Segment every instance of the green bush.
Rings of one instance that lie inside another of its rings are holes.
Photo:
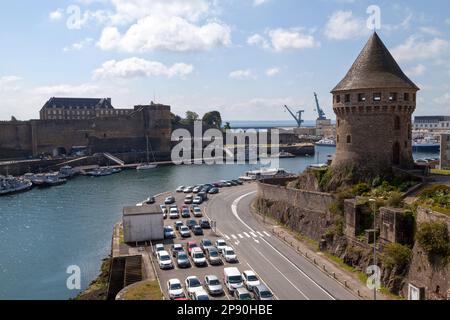
[[[352,191],[352,193],[356,196],[361,196],[365,194],[366,194],[371,191],[371,190],[370,186],[366,183],[360,183],[358,184],[353,186]]]
[[[409,263],[412,255],[412,250],[406,246],[402,245],[398,243],[391,243],[384,247],[382,258],[383,265],[391,269],[396,266],[402,268]]]
[[[445,185],[436,185],[431,187],[430,187],[423,191],[419,198],[420,203],[427,206],[436,211],[446,214],[450,214],[450,187]]]
[[[403,205],[403,197],[402,193],[393,191],[395,192],[393,192],[391,193],[389,199],[388,197],[387,204],[388,206],[396,208],[404,206]]]
[[[417,240],[423,249],[430,255],[434,255],[444,257],[448,257],[450,253],[450,242],[448,234],[447,225],[441,222],[426,222],[419,225],[416,237]]]

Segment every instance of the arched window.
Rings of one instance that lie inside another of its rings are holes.
[[[337,122],[337,127],[340,127],[340,119],[338,119]]]
[[[400,130],[401,123],[400,118],[399,116],[395,116],[394,125],[394,129],[396,130]]]
[[[341,136],[337,135],[337,139],[336,142],[339,143],[340,137]]]
[[[352,143],[352,139],[351,135],[347,135],[347,143],[350,144]]]

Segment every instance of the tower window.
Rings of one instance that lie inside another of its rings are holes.
[[[345,102],[348,103],[350,102],[350,98],[351,98],[350,94],[346,94],[345,97]]]
[[[373,101],[376,101],[377,102],[381,101],[381,97],[382,97],[381,93],[374,93],[373,96]]]
[[[358,101],[361,102],[365,102],[366,100],[365,94],[364,93],[360,93],[359,95],[358,93]]]
[[[395,116],[394,125],[394,129],[396,130],[400,130],[400,118],[399,116]]]
[[[352,143],[352,139],[351,135],[347,135],[347,144],[351,144]]]
[[[404,93],[404,101],[409,101],[409,93]]]
[[[397,93],[390,93],[389,100],[389,101],[393,102],[397,101]]]
[[[337,122],[337,127],[340,127],[340,119],[338,119]]]
[[[341,96],[340,95],[336,95],[336,103],[340,103],[341,101]]]
[[[413,93],[413,102],[417,101],[416,100],[416,93]]]
[[[337,141],[335,142],[339,143],[340,137],[341,136],[337,135]]]

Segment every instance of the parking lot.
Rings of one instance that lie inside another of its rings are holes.
[[[203,229],[204,235],[200,236],[196,236],[191,232],[190,238],[182,238],[179,232],[175,231],[176,238],[152,243],[154,249],[157,244],[163,244],[165,250],[170,254],[174,268],[163,270],[159,267],[157,258],[154,259],[155,266],[165,297],[169,300],[169,295],[167,287],[167,282],[171,279],[178,279],[181,283],[185,292],[186,297],[188,297],[185,285],[185,279],[190,276],[196,276],[204,286],[206,276],[213,275],[219,279],[224,289],[224,294],[220,296],[213,296],[209,295],[209,299],[214,300],[232,300],[233,298],[228,291],[223,281],[224,275],[224,269],[230,267],[237,267],[241,273],[251,269],[247,266],[245,267],[239,260],[239,254],[237,254],[237,263],[229,263],[222,257],[223,265],[212,266],[207,261],[207,266],[201,267],[197,267],[190,256],[191,268],[182,269],[177,266],[176,260],[172,255],[172,244],[181,244],[187,253],[186,246],[188,242],[195,241],[199,246],[202,239],[208,239],[214,244],[217,239],[222,239],[219,235],[215,234],[213,230],[209,229]],[[203,217],[194,217],[192,213],[190,218],[182,218],[181,213],[181,207],[183,207],[185,198],[188,194],[175,191],[171,193],[175,197],[176,203],[172,204],[177,206],[180,211],[180,217],[177,219],[170,219],[169,214],[165,220],[165,226],[172,226],[176,230],[174,225],[176,221],[181,221],[186,225],[188,220],[192,219],[199,220],[203,218],[207,218],[204,211],[205,203],[199,206],[202,209]],[[170,195],[165,194],[164,197],[160,197],[155,200],[158,205],[164,204],[164,198]],[[210,200],[218,195],[208,195]],[[168,212],[170,212],[170,205],[167,204]],[[233,247],[232,243],[226,242],[229,246]],[[206,287],[204,287],[207,292]]]

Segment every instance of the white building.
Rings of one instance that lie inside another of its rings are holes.
[[[164,222],[163,215],[159,207],[155,205],[146,205],[142,206],[125,207],[123,210],[123,220],[124,242],[129,243],[152,241],[164,239]]]
[[[414,120],[414,130],[450,130],[450,116],[417,116]]]

